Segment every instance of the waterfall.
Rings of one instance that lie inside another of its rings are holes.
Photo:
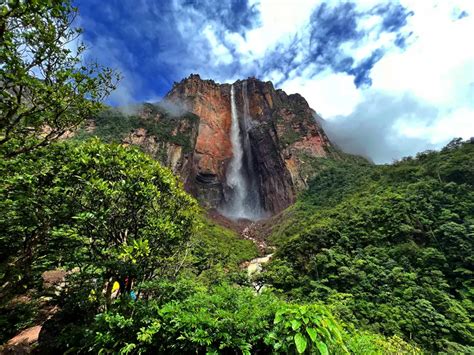
[[[244,111],[242,119],[240,121],[236,104],[234,84],[231,87],[231,129],[230,136],[233,154],[227,172],[227,184],[231,190],[231,196],[222,210],[223,214],[232,219],[245,219],[256,220],[263,217],[263,212],[261,207],[255,170],[254,168],[249,137],[248,132],[252,124],[252,120],[249,113],[249,106],[247,94],[247,84],[245,81],[242,86],[242,91],[244,107]]]
[[[240,218],[244,218],[245,214],[244,204],[247,187],[246,186],[246,181],[242,173],[243,151],[241,141],[240,127],[239,123],[237,110],[235,102],[235,90],[233,84],[231,87],[231,135],[230,133],[233,155],[227,173],[227,183],[233,192],[229,207],[227,213],[230,217]]]

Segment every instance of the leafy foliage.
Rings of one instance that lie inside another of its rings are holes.
[[[423,351],[419,348],[402,340],[399,336],[393,336],[389,338],[384,337],[379,334],[361,331],[357,331],[349,335],[346,335],[348,340],[346,345],[350,352],[354,354],[372,354],[376,355],[391,354],[408,354],[412,355],[419,354],[423,354]]]
[[[26,1],[13,0],[0,3],[0,41],[1,45],[0,58],[0,96],[0,144],[3,154],[9,156],[19,154],[44,145],[64,134],[67,130],[77,127],[85,118],[97,112],[101,107],[101,101],[114,89],[119,77],[112,69],[102,67],[96,63],[86,63],[81,60],[81,55],[86,48],[81,44],[77,44],[77,50],[70,49],[77,40],[81,30],[73,27],[76,11],[69,1],[48,0],[44,1]]]
[[[305,352],[325,355],[329,354],[329,348],[334,352],[348,353],[342,338],[342,329],[327,309],[320,305],[286,305],[277,311],[274,320],[275,327],[273,331],[267,335],[266,342],[273,345],[273,350],[277,352],[286,353],[305,353]]]
[[[3,178],[0,190],[2,196],[0,212],[0,264],[3,277],[14,282],[9,283],[13,293],[19,284],[38,286],[39,275],[42,271],[57,267],[64,267],[69,270],[79,270],[70,278],[75,279],[80,293],[93,291],[99,295],[106,286],[105,302],[110,302],[111,284],[109,279],[118,280],[122,291],[130,291],[131,282],[126,283],[124,279],[145,281],[154,278],[157,273],[163,275],[176,275],[182,263],[179,255],[186,247],[195,227],[195,216],[198,212],[196,202],[182,190],[180,185],[172,173],[141,152],[115,145],[105,145],[93,140],[84,144],[59,143],[17,158],[2,161],[1,172]]]
[[[197,274],[209,273],[214,271],[218,268],[222,268],[228,271],[235,271],[239,270],[239,264],[245,261],[250,260],[258,256],[257,248],[254,243],[248,240],[239,239],[236,233],[230,230],[216,224],[206,219],[203,219],[202,225],[199,231],[191,238],[192,254],[190,265]]]
[[[413,340],[431,350],[448,349],[456,344],[473,345],[472,316],[473,312],[472,293],[474,209],[473,177],[474,167],[474,144],[455,141],[440,152],[421,153],[416,159],[406,159],[391,166],[356,166],[352,169],[333,167],[317,176],[306,193],[288,214],[282,228],[276,228],[273,237],[280,247],[266,274],[268,282],[283,293],[300,300],[321,300],[338,305],[334,308],[347,320],[354,321],[359,325],[389,335],[396,335]]]
[[[172,284],[173,299],[157,298],[148,301],[142,300],[132,303],[115,304],[113,309],[98,315],[88,331],[86,338],[63,333],[69,343],[83,349],[87,348],[95,352],[125,352],[129,350],[133,353],[164,353],[177,354],[195,352],[204,353],[241,352],[245,354],[260,352],[288,353],[296,350],[300,353],[316,353],[327,354],[330,349],[334,351],[339,348],[346,353],[343,336],[347,336],[328,310],[319,305],[308,306],[292,304],[286,304],[270,293],[256,294],[249,288],[243,288],[225,284],[209,287],[196,287],[196,282],[189,283],[183,279]],[[186,285],[184,294],[176,291],[184,281]]]
[[[250,289],[228,284],[224,284],[207,287],[192,279],[178,279],[160,291],[150,300],[141,299],[132,303],[122,301],[114,304],[112,309],[97,315],[84,333],[63,332],[58,341],[67,343],[72,351],[88,350],[93,352],[132,353],[164,353],[171,354],[194,353],[241,353],[245,354],[258,353],[303,353],[312,354],[345,353],[366,354],[366,345],[370,341],[370,348],[376,353],[395,353],[402,350],[414,355],[421,351],[398,338],[387,339],[380,335],[344,331],[340,322],[335,319],[327,308],[321,305],[310,305],[288,304],[268,291],[258,295]],[[161,292],[164,297],[157,296]]]

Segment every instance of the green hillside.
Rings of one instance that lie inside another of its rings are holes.
[[[271,238],[278,246],[276,256],[265,274],[267,282],[271,283],[279,293],[296,300],[312,301],[317,300],[330,304],[344,320],[353,321],[360,327],[388,335],[395,334],[407,340],[411,339],[428,351],[470,352],[474,341],[472,323],[473,306],[474,224],[474,144],[455,140],[440,152],[426,152],[418,154],[416,158],[407,158],[392,165],[382,166],[336,163],[313,180],[298,202],[284,213],[284,221],[274,228]]]

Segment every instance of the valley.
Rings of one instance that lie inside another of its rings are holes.
[[[342,152],[328,140],[303,98],[275,90],[271,84],[250,79],[223,86],[193,75],[173,87],[163,103],[139,105],[129,114],[109,108],[58,145],[58,154],[67,147],[74,158],[85,144],[88,150],[110,149],[93,140],[99,137],[124,155],[131,147],[137,163],[147,167],[162,164],[170,168],[158,171],[173,179],[175,174],[180,180],[172,189],[184,188],[198,200],[201,207],[191,207],[191,197],[183,192],[178,194],[185,203],[168,201],[183,213],[166,218],[182,218],[183,226],[199,223],[186,232],[190,240],[170,254],[150,269],[160,268],[166,276],[150,290],[145,283],[137,289],[138,299],[127,312],[146,305],[153,299],[157,307],[170,307],[180,287],[205,288],[206,296],[196,289],[177,296],[182,308],[194,297],[214,297],[214,292],[235,293],[257,307],[261,297],[271,297],[273,303],[318,304],[316,314],[329,309],[344,324],[354,324],[355,334],[336,325],[333,331],[353,340],[334,345],[356,353],[374,339],[387,349],[417,353],[425,349],[468,349],[469,339],[470,286],[469,276],[473,245],[471,239],[474,202],[472,193],[474,144],[456,139],[440,152],[426,152],[390,165],[377,166],[362,158]],[[104,245],[106,250],[115,243],[119,262],[102,282],[106,290],[111,281],[137,272],[131,263],[124,274],[117,269],[123,262],[123,239],[119,234]],[[71,306],[61,305],[63,310],[46,322],[39,334],[39,346],[52,346],[52,342],[41,342],[42,337],[56,337],[61,315]],[[91,168],[81,167],[81,159],[73,169],[100,174],[111,169],[123,174],[111,155],[110,168],[103,170],[95,164],[104,164],[85,151],[84,158]],[[127,251],[133,261],[137,256],[145,266],[160,247],[159,243],[150,248],[136,244]],[[128,204],[135,200],[112,181],[110,188],[120,190]],[[123,213],[140,211],[149,201],[130,206]],[[67,244],[76,245],[66,230],[60,234]],[[45,193],[50,196],[57,188],[53,179]],[[106,295],[104,315],[114,309]],[[45,304],[48,308],[58,303],[51,296]],[[71,260],[59,267],[71,268],[76,263]],[[162,198],[162,187],[150,199]],[[129,327],[142,327],[144,318]],[[293,140],[288,139],[289,129],[295,131]],[[217,341],[216,335],[209,335],[212,345]],[[197,338],[184,346],[196,346]],[[190,214],[184,209],[186,205],[195,210]],[[136,178],[151,182],[139,173]],[[227,290],[216,288],[226,284]]]
[[[474,354],[474,144],[472,120],[472,53],[461,39],[472,30],[472,6],[458,2],[412,4],[408,2],[331,2],[241,1],[103,2],[98,6],[85,0],[9,1],[0,3],[0,354],[375,354]]]

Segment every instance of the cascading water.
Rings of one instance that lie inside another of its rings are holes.
[[[246,186],[246,181],[242,173],[243,151],[241,142],[239,122],[235,100],[235,90],[233,84],[231,87],[231,140],[233,155],[227,173],[227,184],[232,188],[232,198],[226,212],[232,217],[241,217],[245,214],[244,205],[247,187]]]
[[[244,82],[242,88],[244,107],[244,113],[242,122],[239,122],[239,117],[235,97],[235,89],[233,84],[231,87],[231,132],[230,134],[233,156],[230,162],[227,173],[227,184],[231,190],[231,196],[222,210],[223,214],[232,219],[245,219],[256,220],[263,217],[263,212],[260,202],[253,163],[250,142],[248,132],[251,127],[251,119],[249,111],[246,82]]]

